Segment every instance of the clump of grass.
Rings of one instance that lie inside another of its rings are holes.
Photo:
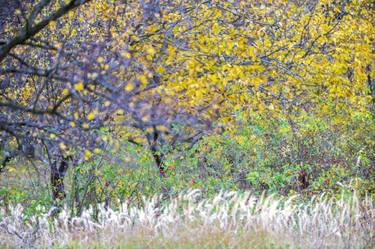
[[[101,204],[97,220],[92,219],[93,209],[85,210],[80,217],[70,217],[67,209],[63,209],[57,218],[53,219],[49,218],[47,214],[41,217],[34,217],[25,223],[22,217],[22,206],[17,206],[12,208],[9,215],[5,216],[4,210],[1,210],[0,235],[0,246],[17,247],[60,248],[371,248],[374,244],[375,212],[373,199],[368,198],[360,199],[354,194],[349,198],[337,200],[320,196],[316,196],[306,203],[296,202],[295,197],[285,198],[270,196],[256,197],[250,193],[222,192],[212,198],[204,199],[198,190],[190,190],[166,201],[157,196],[150,199],[144,199],[142,207],[133,207],[124,203],[118,210],[106,209]]]

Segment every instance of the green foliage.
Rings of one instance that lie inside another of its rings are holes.
[[[31,217],[40,215],[45,213],[49,208],[52,201],[50,195],[46,190],[40,189],[40,191],[36,193],[27,189],[20,187],[0,187],[0,205],[6,207],[7,210],[10,207],[15,205],[20,204],[24,207],[23,214],[23,219],[26,221]]]
[[[286,195],[298,193],[305,195],[322,192],[332,195],[348,194],[354,191],[362,195],[374,195],[374,190],[372,182],[374,153],[371,129],[374,125],[374,121],[370,116],[353,115],[353,119],[348,122],[351,129],[345,129],[330,120],[316,117],[312,114],[301,117],[292,124],[286,119],[265,119],[258,115],[242,120],[242,127],[234,132],[228,132],[206,135],[192,147],[185,144],[177,144],[174,148],[167,145],[159,150],[164,154],[165,177],[160,177],[153,157],[147,148],[129,142],[125,139],[119,142],[118,148],[108,153],[119,153],[123,161],[119,162],[102,160],[112,154],[97,155],[88,161],[83,161],[69,170],[65,180],[68,196],[66,203],[70,206],[73,214],[79,214],[85,208],[97,203],[103,203],[115,207],[125,201],[134,204],[140,203],[142,196],[150,196],[160,193],[166,193],[173,195],[187,188],[200,188],[207,195],[213,195],[221,190],[250,190],[258,194],[265,192]],[[53,204],[48,189],[44,189],[36,194],[33,189],[18,187],[1,187],[0,192],[2,204],[9,205],[20,203],[26,206],[25,216],[41,212]],[[306,172],[308,185],[305,189],[298,189],[298,175],[301,171]],[[18,174],[17,169],[7,174]]]
[[[349,192],[356,191],[362,195],[373,194],[374,190],[371,185],[373,150],[371,146],[372,140],[367,137],[370,133],[368,126],[373,126],[373,120],[368,117],[359,119],[356,115],[349,124],[356,129],[344,129],[330,120],[317,117],[313,115],[305,115],[291,124],[287,119],[265,119],[259,116],[255,116],[243,123],[242,128],[233,133],[212,134],[204,137],[192,147],[184,145],[179,145],[174,148],[162,148],[166,173],[166,177],[160,178],[153,158],[148,151],[143,148],[124,141],[121,147],[126,158],[127,164],[105,164],[96,170],[98,181],[91,183],[97,185],[95,189],[101,197],[98,201],[102,202],[106,201],[105,197],[111,199],[113,205],[119,200],[139,201],[141,195],[153,195],[167,190],[171,195],[187,188],[201,188],[206,194],[211,195],[223,189],[228,190],[250,190],[259,194],[264,191],[286,195],[297,193],[306,194],[325,192],[334,195],[339,195],[343,192]],[[304,190],[299,188],[299,172],[305,172],[308,185]],[[87,169],[96,168],[91,165]]]

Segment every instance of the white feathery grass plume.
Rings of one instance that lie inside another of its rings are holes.
[[[143,198],[143,202],[139,207],[131,206],[125,202],[116,210],[104,208],[103,204],[99,204],[97,221],[92,218],[93,211],[92,207],[83,211],[81,217],[70,217],[68,209],[64,207],[56,219],[52,220],[47,214],[41,217],[32,217],[28,222],[24,223],[23,207],[19,205],[10,208],[8,213],[0,207],[0,246],[49,248],[53,245],[67,246],[74,242],[78,243],[79,247],[88,248],[96,246],[110,247],[113,242],[120,239],[124,242],[134,241],[135,239],[153,241],[156,247],[165,248],[166,243],[191,243],[199,247],[206,247],[220,239],[230,247],[246,247],[246,241],[253,237],[259,240],[258,235],[262,234],[268,238],[273,238],[276,242],[280,243],[277,238],[283,238],[291,247],[316,248],[363,248],[374,243],[375,212],[373,200],[368,197],[361,199],[355,194],[349,198],[337,200],[328,198],[323,195],[314,197],[307,203],[296,202],[297,196],[286,198],[262,195],[258,197],[248,192],[242,193],[222,191],[211,198],[202,198],[202,193],[198,190],[190,190],[179,193],[175,198],[163,201],[160,195],[150,198]]]

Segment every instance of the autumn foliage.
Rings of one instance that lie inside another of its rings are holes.
[[[201,188],[208,195],[223,189],[237,190],[250,189],[258,193],[265,191],[287,195],[296,192],[308,195],[323,192],[334,194],[356,190],[361,195],[374,194],[371,178],[374,173],[375,124],[374,119],[375,73],[374,66],[374,2],[369,0],[316,0],[310,1],[288,0],[231,1],[207,0],[151,0],[147,1],[129,0],[40,0],[24,1],[14,5],[12,15],[1,12],[0,41],[0,204],[21,203],[29,206],[67,204],[73,214],[80,215],[86,207],[102,202],[108,207],[125,200],[136,202],[144,195],[159,193],[170,195],[187,188]],[[17,178],[25,178],[26,171],[39,181],[32,194],[25,194],[28,184]]]

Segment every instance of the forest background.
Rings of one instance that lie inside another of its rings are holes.
[[[272,194],[287,196],[298,194],[302,200],[321,193],[334,197],[353,194],[374,197],[375,139],[374,102],[375,90],[374,49],[374,1],[344,0],[214,1],[187,0],[183,1],[157,0],[144,1],[86,0],[36,1],[0,2],[0,205],[9,210],[13,205],[23,204],[25,220],[55,207],[67,206],[73,216],[79,216],[88,207],[98,208],[99,203],[115,208],[125,201],[137,205],[144,196],[162,195],[172,197],[187,189],[200,189],[205,197],[213,196],[222,190]]]

